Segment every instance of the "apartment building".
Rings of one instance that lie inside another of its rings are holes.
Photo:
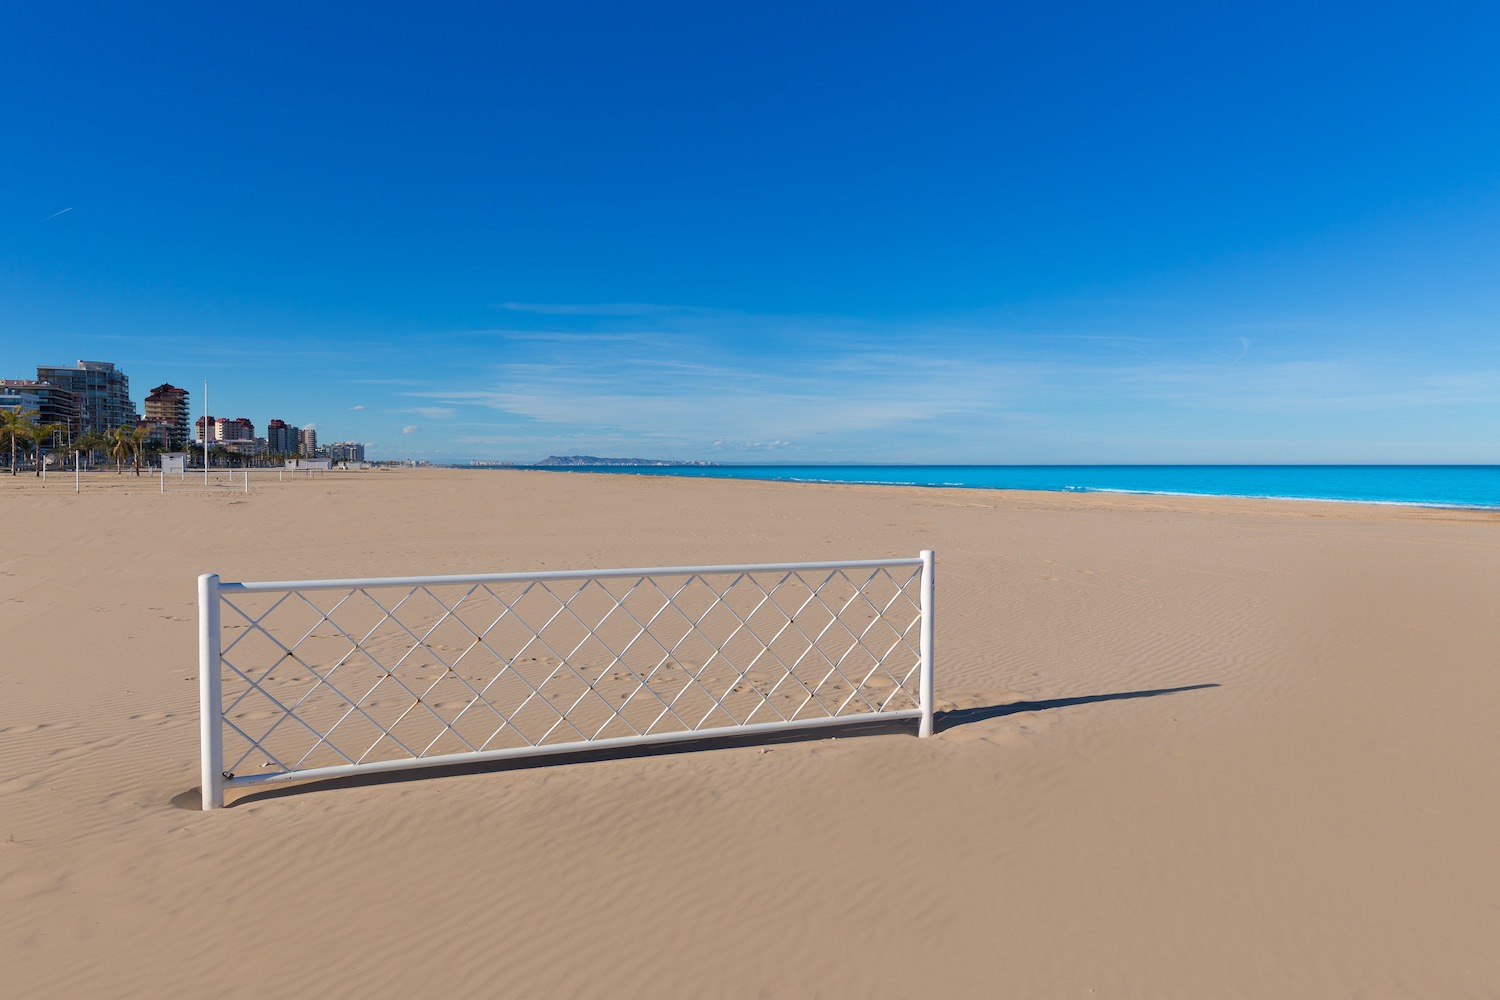
[[[45,381],[2,379],[0,383],[0,408],[35,410],[38,415],[35,419],[44,424],[60,424],[66,428],[69,438],[76,437],[80,432],[79,417],[79,401],[75,394],[66,389]]]
[[[201,443],[206,439],[209,443],[254,439],[254,424],[246,418],[215,418],[211,414],[197,419],[194,424],[196,442]]]
[[[267,449],[270,453],[292,455],[301,452],[301,442],[300,429],[279,419],[273,419],[268,423],[266,437]]]
[[[145,421],[159,429],[159,434],[162,445],[172,451],[180,451],[186,448],[189,440],[190,417],[189,394],[187,390],[166,384],[153,388],[145,399]]]
[[[112,363],[80,361],[74,366],[37,366],[37,380],[69,391],[76,397],[78,413],[74,434],[89,431],[102,432],[123,426],[135,427],[141,418],[129,397],[129,378]]]
[[[0,383],[0,408],[16,410],[24,409],[39,410],[39,400],[33,387],[43,384],[27,380],[2,379]]]
[[[324,450],[327,456],[337,462],[365,462],[365,451],[363,443],[351,442],[336,442],[325,446]]]

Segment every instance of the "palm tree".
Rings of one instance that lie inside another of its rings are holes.
[[[112,428],[105,432],[107,440],[106,450],[109,457],[114,459],[116,466],[116,474],[120,474],[123,461],[130,456],[134,429],[123,425],[117,428]]]
[[[42,476],[43,447],[44,441],[50,441],[59,432],[66,429],[66,425],[59,423],[51,423],[43,424],[38,421],[28,420],[23,426],[23,432],[32,440],[35,457],[35,476]]]
[[[29,437],[28,427],[33,419],[39,415],[38,410],[21,408],[11,409],[0,409],[0,441],[8,441],[10,448],[10,469],[12,476],[16,474],[16,456],[18,437]]]
[[[141,472],[141,458],[142,452],[146,447],[146,439],[154,429],[151,425],[140,425],[130,431],[130,447],[134,460],[134,471],[137,478]]]
[[[74,442],[75,449],[87,455],[91,468],[94,453],[108,449],[110,445],[110,441],[107,435],[95,430],[89,430],[80,435]]]

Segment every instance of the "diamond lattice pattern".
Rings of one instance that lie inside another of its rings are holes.
[[[759,723],[792,722],[918,709],[920,568],[902,568],[694,575],[227,594],[221,598],[225,773],[241,775],[712,729]]]

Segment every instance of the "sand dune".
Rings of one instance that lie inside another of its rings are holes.
[[[1488,514],[1330,504],[743,483],[537,473],[429,471],[353,474],[206,494],[159,495],[155,479],[98,474],[75,497],[70,478],[0,480],[8,533],[0,568],[0,931],[7,996],[989,997],[1489,997],[1500,995],[1500,746],[1492,716],[1500,698],[1500,518]],[[905,731],[237,794],[224,811],[197,811],[196,574],[248,580],[899,556],[938,552],[938,736],[920,741]]]

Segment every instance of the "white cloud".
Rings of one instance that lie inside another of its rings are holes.
[[[353,411],[362,411],[367,408],[363,405],[355,405],[348,408]]]
[[[303,430],[317,431],[319,427],[318,423],[314,422],[303,425]]]
[[[408,435],[421,431],[422,427],[419,425],[407,425],[402,428],[401,434]]]

